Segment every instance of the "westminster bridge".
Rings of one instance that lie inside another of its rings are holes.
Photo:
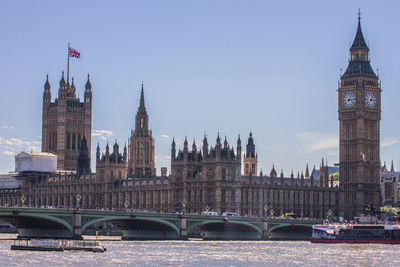
[[[122,240],[185,240],[191,231],[200,231],[204,234],[203,238],[207,240],[255,240],[278,239],[306,239],[311,237],[311,225],[323,223],[321,220],[302,220],[267,218],[258,218],[235,216],[230,217],[201,215],[186,215],[171,213],[156,213],[121,211],[85,210],[73,209],[25,208],[0,208],[0,220],[12,224],[17,228],[20,238],[51,238],[82,239],[82,234],[86,230],[97,226],[102,223],[110,223],[122,230]]]

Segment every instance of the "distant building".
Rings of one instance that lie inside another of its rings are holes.
[[[254,142],[251,131],[250,134],[246,148],[246,153],[245,153],[243,162],[244,166],[244,175],[247,176],[257,175],[258,156],[255,152],[255,147]]]
[[[394,168],[393,162],[392,160],[390,170],[388,170],[385,163],[383,167],[381,167],[380,172],[380,186],[382,202],[385,205],[391,205],[399,207],[400,205],[400,173],[395,171]]]

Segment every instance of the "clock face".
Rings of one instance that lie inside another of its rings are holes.
[[[377,101],[376,95],[372,92],[368,92],[365,97],[365,99],[367,107],[371,109],[375,108]]]
[[[355,96],[353,92],[351,91],[346,92],[343,96],[343,106],[348,109],[349,108],[353,107],[355,103]]]

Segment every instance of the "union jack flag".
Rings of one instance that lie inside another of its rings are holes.
[[[81,58],[80,57],[80,53],[77,51],[71,48],[69,48],[69,57]]]

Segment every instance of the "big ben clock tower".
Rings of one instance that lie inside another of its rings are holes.
[[[340,212],[347,218],[352,218],[359,215],[363,212],[363,207],[371,203],[378,207],[380,202],[379,180],[380,158],[380,129],[381,107],[381,91],[379,79],[370,66],[369,50],[362,33],[359,12],[357,32],[353,43],[350,49],[350,55],[348,67],[343,75],[342,74],[338,90],[338,102],[339,136],[340,141],[339,152],[340,178]]]

